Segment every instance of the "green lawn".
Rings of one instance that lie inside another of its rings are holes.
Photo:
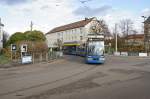
[[[0,64],[6,64],[10,62],[9,58],[8,58],[5,56],[4,55],[0,55]]]

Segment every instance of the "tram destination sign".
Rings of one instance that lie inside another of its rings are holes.
[[[89,33],[88,38],[104,38],[104,35],[92,35],[90,34]]]

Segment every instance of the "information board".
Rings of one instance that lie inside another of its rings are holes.
[[[23,56],[22,59],[22,64],[32,63],[32,56]]]

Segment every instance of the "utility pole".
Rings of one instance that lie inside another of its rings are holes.
[[[33,27],[33,22],[31,20],[30,26],[30,30],[32,33]]]
[[[144,27],[145,29],[145,24],[144,23],[147,17],[145,16],[141,16],[144,20],[144,22],[142,22],[143,24],[144,29],[143,27],[144,31],[144,46],[146,54],[147,52],[147,43],[146,45],[147,39],[147,34],[145,34],[145,30]]]
[[[4,26],[5,25],[1,23],[1,17],[0,20],[0,48],[3,48],[3,29],[2,29]]]
[[[2,26],[1,19],[0,17],[0,41],[1,39],[1,33],[2,27],[1,29]]]
[[[1,22],[1,17],[0,20],[0,39],[1,39],[2,27],[4,26]]]
[[[118,48],[117,43],[118,43],[117,36],[117,24],[115,24],[115,34],[116,42],[115,46],[116,44],[115,48],[116,54],[118,52]]]

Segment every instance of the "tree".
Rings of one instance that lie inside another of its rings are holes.
[[[131,19],[122,19],[124,20],[120,20],[119,24],[120,30],[122,34],[123,37],[125,37],[129,35],[130,34],[131,34],[133,27],[133,23]]]
[[[9,39],[7,43],[7,45],[8,45],[19,42],[20,41],[34,41],[32,42],[37,41],[45,41],[46,39],[44,35],[41,31],[33,30],[35,31],[27,31],[23,33],[21,32],[17,32],[12,35]]]
[[[59,49],[57,50],[61,51],[63,46],[63,44],[62,40],[58,39],[57,38],[57,42],[55,43],[56,47],[57,45]]]
[[[47,42],[41,41],[36,42],[30,41],[22,41],[15,43],[18,45],[16,46],[21,46],[23,44],[27,44],[28,46],[28,52],[31,53],[43,53],[48,51],[48,47],[46,43]],[[21,49],[16,49],[19,50]]]
[[[44,35],[41,31],[33,30],[35,31],[28,31],[24,32],[26,40],[33,41],[45,41],[46,39]]]
[[[136,42],[136,40],[135,36],[137,35],[137,31],[136,30],[132,30],[132,34],[134,37],[133,38],[133,42],[132,40],[131,44],[133,48]]]
[[[9,39],[7,43],[7,45],[9,45],[15,43],[19,41],[25,40],[26,39],[24,34],[21,32],[17,32],[13,34]]]
[[[3,47],[5,48],[7,45],[7,43],[9,35],[8,33],[4,31],[3,34]]]
[[[98,22],[101,28],[102,28],[101,32],[102,32],[106,35],[110,35],[110,30],[109,32],[108,26],[104,20],[99,20]]]
[[[131,19],[123,19],[123,20],[120,20],[119,24],[118,24],[118,26],[119,27],[118,30],[119,30],[120,34],[123,39],[122,39],[122,42],[123,44],[121,44],[120,49],[125,51],[128,51],[129,50],[129,47],[128,47],[128,35],[132,34],[133,31],[133,23]],[[127,43],[125,43],[125,41],[127,41]],[[123,42],[124,42],[124,43]]]

